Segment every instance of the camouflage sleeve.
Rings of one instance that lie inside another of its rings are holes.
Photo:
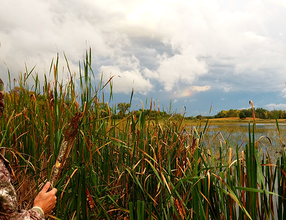
[[[17,199],[15,189],[12,184],[12,176],[7,167],[4,158],[3,158],[0,153],[0,220],[45,220],[44,216],[39,212],[34,209],[26,210],[20,210],[19,212],[18,208]]]

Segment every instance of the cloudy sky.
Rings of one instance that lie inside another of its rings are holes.
[[[78,62],[83,59],[86,49],[92,48],[92,67],[95,74],[94,82],[97,86],[99,76],[103,73],[105,82],[114,75],[113,82],[114,104],[120,102],[129,102],[132,88],[135,92],[131,108],[141,108],[141,101],[150,103],[151,97],[162,108],[168,109],[171,103],[173,112],[181,112],[181,108],[185,106],[188,115],[208,114],[212,104],[212,116],[221,110],[249,108],[248,101],[253,100],[254,106],[269,109],[286,109],[286,0],[103,0],[48,0],[2,0],[0,10],[0,73],[3,80],[8,80],[7,68],[9,68],[12,78],[18,78],[20,72],[25,72],[25,63],[30,70],[36,65],[35,72],[43,79],[43,74],[48,74],[51,61],[59,53],[64,67],[63,53],[66,54],[73,72],[78,72]],[[61,72],[61,78],[68,77],[66,69]]]

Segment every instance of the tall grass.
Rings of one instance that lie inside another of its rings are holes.
[[[20,76],[19,89],[12,90],[12,84],[7,85],[11,91],[5,95],[6,107],[1,123],[1,146],[6,146],[8,150],[6,156],[11,162],[15,171],[18,183],[17,188],[22,208],[27,208],[31,206],[35,195],[41,184],[48,179],[62,143],[68,140],[69,155],[60,171],[60,177],[56,184],[58,200],[55,210],[48,217],[59,219],[128,219],[132,220],[157,219],[285,219],[285,170],[286,166],[284,149],[281,145],[281,155],[275,164],[271,163],[271,158],[267,155],[260,155],[259,142],[254,139],[254,133],[249,126],[249,141],[243,152],[239,152],[238,146],[232,146],[227,140],[221,146],[217,146],[218,152],[212,152],[211,142],[206,146],[205,135],[208,129],[208,123],[195,127],[190,130],[185,127],[183,118],[179,120],[168,119],[152,120],[143,110],[139,115],[132,112],[121,119],[114,119],[114,111],[100,97],[103,88],[109,85],[112,91],[111,80],[107,82],[99,81],[98,86],[93,86],[91,79],[93,72],[91,68],[91,52],[87,51],[84,61],[79,64],[79,80],[72,77],[67,85],[58,81],[58,56],[51,65],[51,71],[55,77],[53,83],[45,79],[42,92],[38,77],[27,71]],[[28,87],[27,78],[33,76],[34,81],[33,91]],[[76,80],[81,87],[76,90]],[[155,107],[151,105],[150,112]],[[66,58],[68,70],[69,66]]]

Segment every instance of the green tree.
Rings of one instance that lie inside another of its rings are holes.
[[[230,109],[227,114],[227,117],[237,117],[238,115],[238,114],[237,110],[231,109]]]
[[[255,109],[255,115],[257,118],[266,119],[267,117],[267,110],[262,108],[259,108]]]
[[[117,107],[119,111],[119,113],[117,114],[124,116],[125,116],[125,114],[127,111],[128,113],[131,107],[131,104],[129,103],[122,102],[124,103],[119,103],[118,102]]]
[[[277,119],[282,119],[283,117],[282,118],[283,114],[283,111],[281,110],[276,110],[276,113]]]
[[[246,119],[246,116],[244,112],[242,110],[239,114],[239,118],[242,119]]]
[[[247,109],[244,109],[240,111],[244,113],[246,117],[252,117],[252,109],[251,108]]]
[[[215,118],[225,118],[227,116],[227,112],[224,110],[220,111],[216,116],[215,114]]]
[[[282,119],[286,119],[286,111],[284,110],[282,114]]]

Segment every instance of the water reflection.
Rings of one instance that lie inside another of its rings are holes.
[[[237,146],[240,152],[245,149],[245,145],[249,143],[249,125],[246,123],[242,123],[240,124],[228,124],[214,125],[210,125],[204,135],[204,145],[211,148],[214,152],[218,152],[219,148],[226,152],[230,146],[235,150]],[[278,157],[281,151],[284,147],[286,131],[286,123],[279,124],[280,135],[274,123],[261,123],[256,125],[254,139],[257,145],[258,150],[262,151],[262,154],[268,155],[274,160]],[[253,139],[253,125],[250,125],[251,139]],[[203,127],[201,128],[196,128],[200,131],[203,131]]]

